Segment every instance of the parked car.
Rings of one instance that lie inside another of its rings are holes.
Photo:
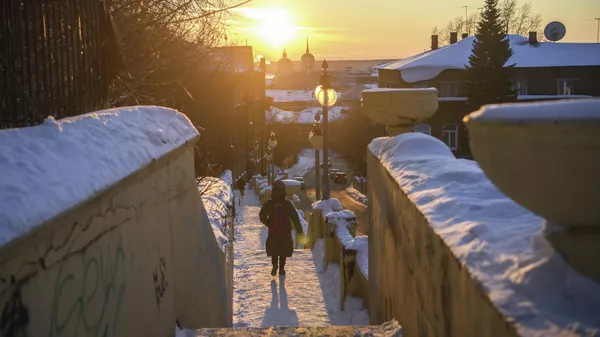
[[[333,180],[336,183],[347,183],[348,181],[347,173],[339,171],[341,172],[338,172],[334,175]]]
[[[333,179],[338,172],[340,172],[340,170],[338,169],[330,169],[329,172],[329,178],[332,179]]]
[[[294,177],[293,180],[295,180],[301,183],[301,189],[304,190],[305,190],[305,181],[303,177]]]

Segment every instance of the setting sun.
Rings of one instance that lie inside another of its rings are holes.
[[[240,8],[235,11],[239,13],[249,21],[244,30],[249,31],[253,35],[260,39],[264,44],[274,48],[281,48],[291,41],[295,39],[298,29],[294,24],[294,20],[287,10],[279,8],[269,7],[264,8]]]
[[[260,21],[261,21],[256,28],[256,32],[260,37],[262,39],[273,47],[281,47],[295,37],[296,32],[296,28],[293,24],[291,18],[286,10],[280,9],[269,8],[267,9],[262,9],[263,13],[263,16]]]

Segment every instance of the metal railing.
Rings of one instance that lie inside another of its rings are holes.
[[[0,4],[0,73],[0,128],[18,127],[39,124],[49,115],[59,118],[77,115],[101,108],[108,98],[108,83],[107,68],[102,56],[103,50],[102,46],[112,26],[102,0],[2,0]]]

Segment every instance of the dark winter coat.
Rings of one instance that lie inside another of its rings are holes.
[[[242,177],[240,177],[237,182],[237,189],[240,190],[244,190],[245,188],[246,182],[244,178]]]
[[[303,234],[300,219],[296,210],[292,203],[285,199],[285,187],[282,182],[278,181],[273,188],[272,199],[267,201],[261,209],[259,215],[260,221],[269,228],[274,217],[275,207],[278,203],[283,206],[288,218],[292,223],[298,235]],[[292,257],[294,248],[291,229],[287,235],[272,235],[270,232],[266,242],[266,250],[267,256],[279,256]]]

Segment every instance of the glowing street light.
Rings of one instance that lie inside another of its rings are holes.
[[[330,76],[327,70],[328,64],[325,59],[322,64],[322,69],[320,83],[315,89],[315,96],[320,104],[323,108],[323,114],[322,112],[323,120],[323,162],[325,162],[323,176],[322,176],[324,187],[323,196],[323,200],[328,200],[330,197],[329,181],[328,176],[329,163],[327,143],[328,143],[328,108],[334,105],[337,100],[337,92],[330,86]],[[316,162],[314,166],[318,167],[320,163]]]

